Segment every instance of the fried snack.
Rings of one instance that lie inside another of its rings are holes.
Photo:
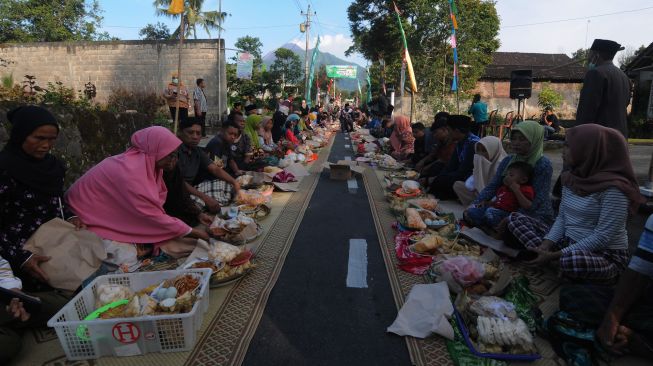
[[[173,280],[173,285],[177,290],[178,296],[183,296],[186,292],[191,291],[197,288],[199,284],[199,280],[191,275],[184,275],[179,277],[178,277]]]
[[[250,175],[243,175],[236,178],[236,181],[242,186],[246,186],[252,183],[252,181],[254,177]]]
[[[435,235],[428,235],[414,245],[415,250],[420,253],[427,254],[435,254],[436,250],[446,242],[442,237]]]
[[[124,314],[128,304],[123,304],[108,310],[100,314],[99,318],[102,319],[110,319],[124,317]]]
[[[197,262],[193,264],[191,268],[208,268],[212,270],[212,272],[216,272],[218,269],[214,262],[208,261],[204,261],[202,262]]]
[[[407,226],[412,229],[424,230],[428,227],[427,226],[424,222],[419,213],[416,209],[412,208],[407,208],[405,212]]]
[[[434,198],[419,198],[409,201],[412,203],[417,206],[418,206],[423,209],[429,211],[436,211],[438,207],[438,201]]]

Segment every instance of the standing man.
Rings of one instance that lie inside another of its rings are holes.
[[[626,109],[630,102],[630,82],[626,74],[613,64],[612,60],[617,52],[624,49],[619,43],[609,40],[595,39],[588,54],[588,70],[585,76],[577,110],[576,116],[577,124],[594,123],[619,130],[627,139],[628,135],[627,124],[627,113]]]
[[[481,136],[480,132],[481,132],[483,127],[487,125],[488,121],[487,104],[481,101],[481,94],[475,94],[471,105],[467,113],[472,115],[475,122],[472,129],[472,133],[478,136]]]
[[[206,119],[206,115],[208,111],[208,107],[207,100],[205,95],[204,90],[206,86],[204,79],[198,78],[196,81],[196,87],[194,91],[194,110],[197,121],[201,124],[201,129],[202,137],[206,136],[206,127],[205,123]]]
[[[173,121],[175,120],[177,104],[177,100],[179,100],[179,121],[184,121],[188,118],[189,98],[189,93],[187,88],[180,81],[176,73],[173,73],[171,82],[167,86],[163,93],[163,95],[168,104]]]

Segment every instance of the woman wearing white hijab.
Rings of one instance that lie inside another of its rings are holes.
[[[494,136],[488,136],[481,139],[475,146],[475,150],[473,175],[464,182],[460,181],[455,182],[453,188],[459,199],[465,207],[472,203],[494,176],[500,163],[507,155],[500,140]]]

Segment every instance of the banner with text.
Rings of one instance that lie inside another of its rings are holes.
[[[254,58],[252,54],[246,52],[238,53],[237,66],[237,78],[242,79],[251,79],[252,75]]]
[[[327,77],[332,78],[340,78],[357,79],[357,67],[352,65],[327,65],[326,68],[327,73]]]

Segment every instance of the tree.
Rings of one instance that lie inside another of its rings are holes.
[[[276,59],[271,67],[271,71],[280,79],[284,80],[283,84],[294,84],[298,82],[302,75],[302,67],[300,59],[293,51],[285,48],[280,48],[275,51]]]
[[[626,47],[626,49],[619,55],[618,60],[619,65],[623,68],[627,65],[632,61],[642,52],[646,49],[646,45],[642,45],[637,49],[635,49],[631,47]]]
[[[0,0],[0,42],[43,42],[95,40],[99,38],[111,38],[105,33],[97,33],[102,20],[100,5],[97,0],[63,0],[55,1],[33,0]]]
[[[236,76],[236,65],[232,64],[233,72],[229,74],[227,78],[230,92],[236,94],[243,96],[250,95],[262,97],[267,89],[267,84],[263,77],[265,72],[262,69],[262,43],[258,37],[245,36],[237,39],[235,43],[235,47],[240,50],[248,52],[254,56],[252,75],[251,79],[238,79]],[[232,59],[236,63],[238,59],[235,55]]]
[[[450,44],[451,32],[451,23],[449,11],[449,2],[445,0],[397,0],[397,5],[402,11],[401,17],[421,96],[425,98],[438,96],[444,99],[449,95],[453,73],[452,53]],[[403,56],[403,44],[392,1],[388,0],[356,0],[348,7],[348,15],[354,43],[347,53],[358,52],[373,63],[371,68],[374,90],[378,90],[382,69],[379,64],[380,58],[385,61],[385,81],[399,86],[399,78]],[[459,64],[465,66],[459,68],[460,90],[472,90],[483,73],[485,66],[491,62],[493,53],[499,48],[498,32],[499,28],[499,21],[494,2],[478,0],[460,0],[456,1],[458,12],[458,26],[457,37]]]
[[[576,61],[580,61],[581,66],[587,66],[587,61],[588,57],[589,49],[585,49],[581,48],[572,53],[572,59]]]
[[[184,14],[183,12],[185,27],[184,38],[190,38],[191,34],[197,40],[197,27],[203,28],[211,38],[210,31],[221,29],[221,25],[224,19],[227,14],[223,12],[213,11],[201,11],[205,0],[184,0]],[[171,0],[154,0],[154,5],[156,8],[156,14],[160,16],[167,16],[175,19],[179,19],[180,14],[169,14],[168,11]],[[180,27],[177,27],[171,36],[178,39],[180,32]]]
[[[263,45],[258,37],[245,36],[237,39],[235,43],[235,47],[240,50],[248,52],[254,56],[254,68],[260,67],[262,63],[262,49]]]
[[[171,37],[170,31],[168,27],[164,23],[158,22],[154,25],[152,24],[148,24],[143,28],[139,32],[139,36],[141,36],[143,40],[163,40],[170,39]]]

